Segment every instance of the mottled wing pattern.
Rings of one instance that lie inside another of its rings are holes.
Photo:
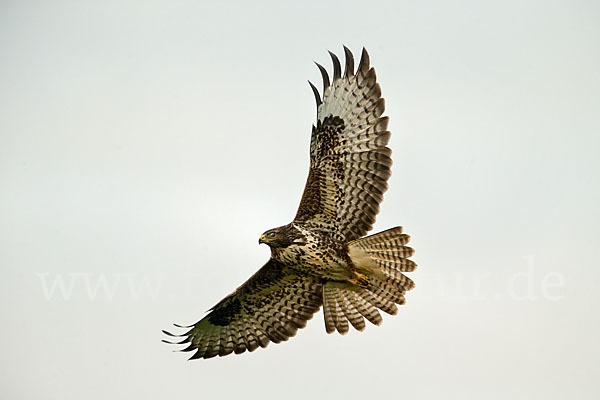
[[[317,103],[317,125],[313,126],[310,150],[310,169],[304,193],[295,219],[296,223],[303,223],[312,229],[330,232],[335,239],[345,242],[364,236],[372,227],[390,177],[391,151],[387,146],[391,133],[387,131],[388,117],[381,117],[385,107],[374,69],[369,66],[369,56],[364,48],[356,73],[352,53],[344,46],[346,61],[345,71],[342,77],[340,62],[331,52],[334,68],[333,80],[331,84],[325,68],[317,64],[323,76],[324,85],[322,101],[317,89],[311,84]]]
[[[322,284],[314,278],[300,275],[272,258],[262,268],[240,287],[213,307],[207,316],[191,327],[189,331],[181,335],[184,339],[175,344],[190,344],[183,351],[196,351],[190,359],[207,358],[254,350],[259,347],[266,347],[269,342],[279,343],[295,335],[298,329],[305,327],[307,322],[320,307],[322,303]],[[174,335],[165,331],[166,335]]]

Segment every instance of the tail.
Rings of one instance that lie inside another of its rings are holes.
[[[358,239],[348,243],[348,253],[354,265],[356,278],[345,282],[327,282],[323,287],[323,305],[326,329],[329,334],[336,330],[343,335],[349,331],[349,321],[355,329],[362,331],[365,327],[364,317],[375,325],[380,325],[382,321],[378,308],[393,316],[398,312],[396,304],[404,304],[405,300],[404,296],[405,292],[415,287],[414,282],[402,273],[411,272],[416,268],[416,264],[408,258],[414,254],[414,250],[406,245],[411,237],[402,233],[402,227],[396,227],[364,238]]]

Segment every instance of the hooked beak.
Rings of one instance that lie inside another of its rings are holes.
[[[261,235],[258,241],[259,244],[266,243],[264,235]]]

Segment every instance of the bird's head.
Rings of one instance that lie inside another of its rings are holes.
[[[271,247],[287,247],[289,244],[286,239],[282,229],[280,228],[275,228],[268,230],[261,235],[259,239],[259,244],[264,243]]]
[[[299,238],[298,233],[295,228],[289,225],[286,225],[281,227],[275,228],[268,230],[261,235],[259,239],[259,244],[264,243],[273,248],[283,248],[287,247],[293,243],[297,242]]]

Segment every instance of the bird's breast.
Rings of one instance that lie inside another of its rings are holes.
[[[301,245],[293,244],[285,248],[279,249],[274,249],[272,256],[282,263],[294,269],[301,271],[310,275],[317,276],[328,279],[346,279],[351,276],[350,269],[347,263],[344,259],[340,258],[336,249],[326,246],[322,246],[316,243],[309,243]]]

